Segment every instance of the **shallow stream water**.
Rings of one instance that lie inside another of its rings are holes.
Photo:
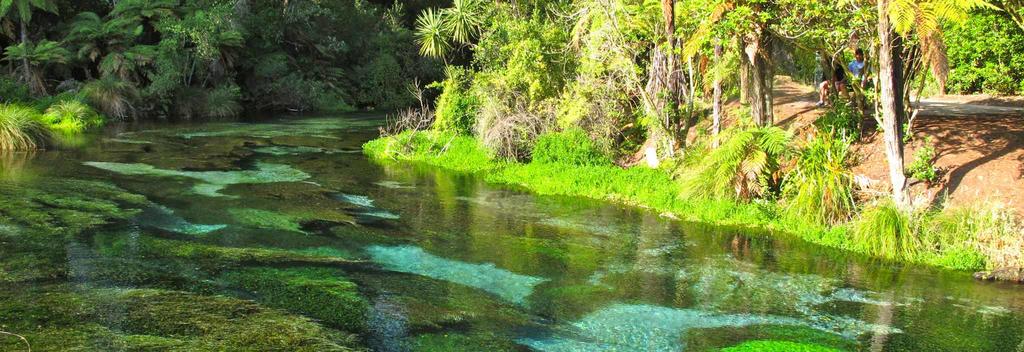
[[[972,281],[971,274],[880,262],[747,229],[717,227],[665,219],[646,210],[572,197],[535,196],[523,191],[486,184],[480,178],[415,164],[367,160],[359,145],[375,136],[379,116],[288,118],[257,123],[154,125],[109,131],[80,147],[33,155],[4,156],[0,182],[7,188],[53,190],[48,182],[62,180],[102,181],[144,198],[134,203],[142,212],[37,244],[21,246],[31,234],[33,213],[0,210],[0,244],[8,247],[0,261],[0,330],[27,336],[36,351],[68,346],[86,349],[232,349],[201,338],[221,333],[238,335],[205,321],[252,324],[258,332],[262,321],[244,312],[270,310],[287,316],[308,316],[301,327],[328,337],[334,332],[356,332],[348,337],[333,337],[351,347],[364,346],[379,351],[707,351],[752,340],[802,341],[850,351],[1024,351],[1024,287]],[[350,320],[335,320],[316,309],[338,301],[318,297],[314,291],[287,291],[288,285],[306,285],[283,279],[285,292],[309,292],[309,298],[274,296],[264,281],[248,285],[235,278],[253,268],[270,268],[270,280],[306,272],[304,268],[317,269],[315,279],[352,283],[369,308]],[[185,301],[210,315],[153,309],[145,300],[167,297],[168,292],[192,292]],[[41,211],[56,214],[60,201],[32,194]],[[280,336],[259,334],[238,342],[257,349]],[[17,337],[0,337],[0,346],[12,350],[23,348]],[[103,312],[61,305],[103,303]],[[223,308],[228,302],[255,300],[246,308]],[[270,260],[244,250],[263,249]],[[55,268],[41,273],[39,265]]]

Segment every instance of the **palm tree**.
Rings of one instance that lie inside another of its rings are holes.
[[[453,0],[453,7],[437,11],[429,8],[417,18],[416,37],[421,46],[420,51],[421,55],[437,58],[445,58],[452,48],[452,42],[468,45],[474,37],[478,35],[484,22],[483,18],[486,14],[484,4],[481,0]]]
[[[27,47],[28,39],[28,25],[32,18],[32,9],[36,8],[56,14],[58,10],[56,5],[55,0],[0,0],[0,16],[5,16],[9,14],[12,9],[16,9],[20,25],[20,35],[21,43]],[[26,83],[32,81],[32,74],[27,57],[22,61],[24,72],[24,79]],[[41,85],[33,88],[37,94],[41,92]]]
[[[105,21],[97,14],[90,12],[83,12],[74,18],[66,40],[79,48],[76,52],[79,59],[94,63],[101,61],[101,72],[105,74],[115,70],[122,79],[128,80],[130,76],[129,71],[124,69],[126,59],[151,58],[152,55],[138,55],[129,52],[133,50],[147,52],[143,49],[136,49],[132,46],[137,38],[143,33],[143,27],[136,18],[121,18],[115,17]],[[111,69],[110,63],[117,63],[115,69]],[[87,75],[91,76],[90,68],[86,68]]]
[[[907,115],[907,103],[910,93],[906,85],[923,65],[906,65],[915,60],[928,62],[932,68],[944,66],[945,54],[945,46],[936,41],[941,39],[942,21],[962,22],[966,20],[971,9],[992,6],[983,0],[878,0],[879,77],[881,123],[885,142],[885,149],[888,162],[893,199],[900,206],[910,206],[904,167],[903,123]],[[913,44],[906,40],[912,36],[916,36],[921,46],[915,50],[906,50]]]

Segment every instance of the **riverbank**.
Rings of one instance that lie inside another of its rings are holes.
[[[481,174],[487,182],[520,187],[541,195],[577,196],[610,201],[650,209],[664,216],[682,220],[767,230],[772,235],[791,236],[816,244],[862,254],[899,263],[913,263],[957,270],[978,270],[1009,265],[1015,260],[1005,257],[1004,229],[991,229],[1002,226],[1011,232],[1015,219],[1003,219],[1005,214],[996,210],[972,212],[965,208],[955,208],[916,213],[906,226],[930,231],[920,231],[921,236],[914,239],[916,250],[897,252],[878,251],[852,234],[856,226],[864,226],[860,214],[851,221],[832,226],[819,224],[791,214],[778,202],[765,200],[746,203],[729,200],[685,199],[681,197],[682,186],[667,171],[640,167],[622,168],[611,164],[599,165],[577,165],[555,162],[516,163],[497,160],[473,137],[455,136],[429,131],[407,132],[398,135],[379,138],[363,145],[366,154],[373,158],[423,163],[460,172]]]

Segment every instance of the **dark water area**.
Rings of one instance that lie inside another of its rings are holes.
[[[360,144],[376,136],[380,115],[356,115],[180,125],[143,125],[111,130],[68,150],[2,157],[0,230],[0,330],[25,336],[37,350],[343,350],[362,347],[384,351],[704,351],[735,345],[750,340],[780,340],[812,343],[844,350],[887,351],[1024,351],[1024,287],[973,281],[968,273],[880,262],[754,231],[674,221],[642,209],[577,198],[541,196],[485,183],[477,176],[454,173],[423,165],[370,160],[361,154]],[[86,214],[115,213],[114,205],[142,210],[93,222]],[[24,350],[24,343],[14,336],[0,337],[0,350]]]

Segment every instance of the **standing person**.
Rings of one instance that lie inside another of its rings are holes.
[[[860,82],[860,88],[867,88],[869,80],[868,77],[868,72],[865,59],[864,52],[861,48],[857,48],[855,52],[855,59],[849,63],[847,68],[854,78]]]
[[[834,63],[833,66],[832,78],[821,83],[819,87],[819,102],[815,105],[818,107],[822,107],[828,105],[828,97],[830,90],[830,84],[841,96],[846,96],[846,71],[840,63]]]

